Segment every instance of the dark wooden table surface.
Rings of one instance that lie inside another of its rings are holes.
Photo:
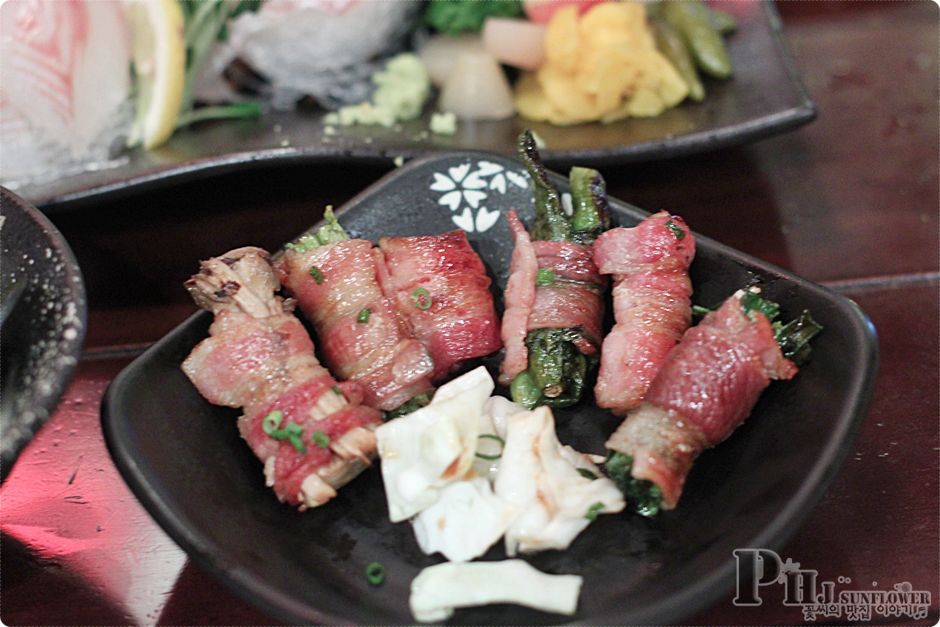
[[[650,210],[666,208],[682,214],[697,231],[826,285],[857,301],[878,328],[881,362],[872,407],[845,464],[820,505],[780,553],[827,578],[848,577],[860,589],[888,589],[902,581],[931,594],[931,616],[914,624],[936,624],[940,587],[940,531],[938,355],[938,253],[938,7],[930,2],[784,2],[779,5],[788,42],[820,114],[815,122],[795,132],[747,146],[664,162],[604,168],[613,195]],[[129,492],[105,450],[99,423],[99,401],[109,381],[140,352],[194,311],[180,285],[200,259],[248,243],[274,248],[314,222],[325,203],[340,204],[383,174],[385,169],[319,166],[260,171],[179,186],[128,202],[115,201],[87,210],[51,216],[77,253],[90,296],[90,318],[84,358],[55,415],[28,447],[2,486],[2,621],[7,624],[270,624],[271,620],[212,580],[166,537]],[[695,624],[803,624],[802,612],[772,593],[758,608],[734,608],[730,594],[689,620]],[[911,624],[912,619],[873,615],[872,622]]]

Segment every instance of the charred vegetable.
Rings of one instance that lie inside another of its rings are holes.
[[[582,327],[532,328],[525,339],[528,355],[528,368],[514,377],[510,387],[513,399],[528,408],[540,405],[566,407],[579,402],[590,372],[597,366],[596,338],[589,337]],[[532,179],[535,202],[535,219],[531,234],[533,240],[568,243],[575,248],[590,246],[598,235],[610,227],[610,222],[605,183],[599,172],[590,168],[573,167],[569,176],[572,199],[572,216],[568,216],[564,210],[559,192],[549,180],[538,153],[533,136],[525,130],[519,138],[519,152]],[[567,286],[586,288],[592,297],[600,298],[601,289],[596,285],[559,276],[550,268],[540,268],[536,277],[536,289],[563,289]],[[592,346],[595,350],[585,352],[585,346]]]

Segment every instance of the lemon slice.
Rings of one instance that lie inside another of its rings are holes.
[[[133,44],[133,61],[136,75],[137,87],[136,117],[129,141],[130,145],[142,144],[144,148],[150,149],[160,145],[166,141],[174,131],[184,92],[186,55],[183,12],[177,0],[124,0],[130,26]]]

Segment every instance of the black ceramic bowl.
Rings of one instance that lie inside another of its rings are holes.
[[[78,362],[85,334],[87,308],[82,277],[72,251],[57,230],[42,213],[5,188],[0,187],[0,243],[0,320],[0,432],[2,436],[2,454],[0,472],[6,473],[23,447],[48,418],[69,381]]]
[[[740,287],[760,280],[767,295],[792,315],[807,307],[826,329],[814,343],[814,357],[793,381],[771,384],[746,423],[724,443],[700,456],[677,509],[652,520],[626,514],[600,517],[565,552],[551,551],[528,558],[541,571],[582,574],[584,582],[577,615],[570,619],[517,607],[497,606],[459,610],[453,624],[529,624],[573,622],[584,624],[642,624],[678,621],[734,587],[733,549],[741,547],[779,548],[817,503],[845,457],[868,405],[877,357],[872,324],[852,302],[828,290],[702,237],[692,272],[696,304],[715,305]],[[390,524],[379,471],[372,469],[351,483],[329,505],[301,514],[281,504],[263,483],[261,466],[235,431],[236,412],[212,406],[202,399],[180,370],[180,362],[206,334],[211,316],[199,312],[122,371],[107,392],[103,413],[104,432],[114,459],[137,496],[166,531],[202,565],[237,592],[282,621],[308,623],[413,624],[408,608],[409,585],[420,569],[441,559],[420,553],[409,524]],[[374,239],[383,234],[412,235],[463,227],[502,290],[512,248],[504,210],[515,206],[528,223],[532,216],[531,189],[518,161],[480,152],[426,158],[392,173],[349,202],[337,215],[351,235]],[[602,452],[603,442],[619,421],[592,405],[590,397],[577,406],[556,412],[560,440],[585,451]],[[622,202],[612,201],[616,223],[633,225],[647,214]],[[370,587],[363,571],[373,561],[384,563],[387,575],[382,588]],[[494,547],[484,559],[504,558],[502,548]],[[564,190],[567,181],[556,176],[554,181]]]

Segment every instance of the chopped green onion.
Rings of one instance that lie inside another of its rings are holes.
[[[428,291],[424,287],[419,287],[411,292],[411,297],[414,302],[416,307],[422,310],[428,310],[432,305],[432,299]]]
[[[323,283],[324,277],[322,273],[318,267],[312,266],[309,271],[309,273],[314,279],[318,285]]]
[[[501,458],[502,454],[502,450],[505,446],[505,441],[497,435],[493,434],[480,434],[477,439],[491,439],[499,442],[501,448],[499,454],[495,455],[490,455],[477,452],[475,453],[476,457],[486,460],[495,460]]]
[[[385,574],[384,566],[380,563],[376,562],[369,563],[366,568],[366,575],[367,579],[371,585],[376,586],[380,585],[384,582]]]
[[[602,511],[605,506],[603,502],[594,502],[588,509],[584,517],[588,520],[592,522],[596,520],[598,513]]]
[[[712,310],[707,307],[702,306],[698,305],[693,305],[691,309],[692,314],[695,315],[702,316],[706,315],[712,311]]]
[[[306,447],[301,438],[299,434],[290,433],[287,438],[288,442],[294,447],[297,452],[302,454],[306,452]]]
[[[357,323],[367,323],[371,314],[371,310],[368,308],[363,308],[359,313],[357,317]]]
[[[318,431],[314,431],[311,438],[314,444],[321,448],[328,448],[331,440],[328,434],[320,430],[316,430]]]
[[[335,385],[331,387],[331,390],[337,395],[341,396],[344,394],[343,393],[339,386]]]
[[[537,286],[543,287],[552,285],[556,281],[556,276],[553,270],[545,268],[542,268],[538,270],[535,281]]]
[[[684,230],[680,227],[671,219],[666,222],[666,227],[670,230],[677,240],[680,240],[684,238],[686,234]]]
[[[283,419],[283,412],[279,410],[274,410],[263,418],[263,429],[266,435],[272,435],[279,430],[280,423]]]
[[[596,474],[584,468],[576,468],[576,469],[580,475],[590,480],[594,480],[598,478]]]
[[[283,428],[279,428],[284,416],[283,412],[279,410],[274,410],[264,417],[262,425],[264,432],[274,439],[279,441],[288,440],[299,453],[306,453],[306,448],[301,439],[303,428],[299,425],[289,421]]]

